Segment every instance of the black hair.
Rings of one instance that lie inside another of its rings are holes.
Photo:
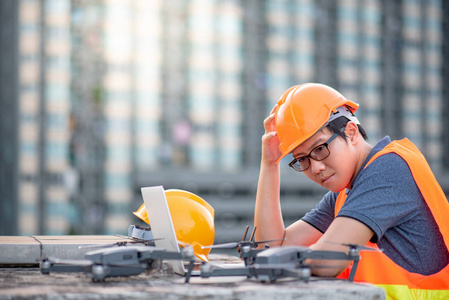
[[[346,137],[344,131],[344,129],[346,125],[350,120],[347,118],[343,116],[340,117],[330,122],[327,126],[327,127],[332,133],[336,133],[346,141]],[[360,133],[364,139],[364,140],[368,140],[368,137],[366,132],[360,124],[357,125],[357,126]]]

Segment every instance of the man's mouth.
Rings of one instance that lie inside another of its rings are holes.
[[[327,176],[321,179],[321,183],[324,184],[327,180],[333,176],[334,175],[331,175]]]

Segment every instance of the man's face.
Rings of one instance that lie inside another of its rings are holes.
[[[312,180],[331,191],[338,192],[350,186],[351,181],[354,176],[357,155],[354,148],[351,143],[348,143],[340,137],[338,137],[327,145],[330,153],[328,157],[320,161],[309,158],[310,162],[309,168],[304,171],[305,175]],[[328,128],[324,128],[316,133],[316,134],[293,150],[292,155],[296,158],[309,155],[308,154],[316,147],[325,143],[331,138],[332,134]]]

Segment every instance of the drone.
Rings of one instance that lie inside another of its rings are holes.
[[[216,249],[220,248],[225,249],[231,249],[236,248],[240,258],[244,261],[245,266],[248,266],[254,264],[254,260],[258,253],[264,250],[270,248],[268,243],[276,241],[282,241],[278,239],[273,240],[269,240],[255,241],[255,234],[257,227],[254,227],[248,240],[246,240],[247,234],[250,226],[246,226],[241,242],[234,242],[212,245],[208,246],[204,246],[201,248],[207,248]],[[265,247],[260,249],[257,247],[261,244],[265,244]]]
[[[207,247],[212,248],[238,248],[238,252],[241,259],[245,262],[245,266],[235,266],[223,268],[204,262],[200,269],[200,277],[207,278],[217,276],[245,276],[248,278],[255,278],[263,282],[269,282],[274,283],[281,278],[297,278],[305,282],[309,281],[311,277],[311,269],[326,266],[315,266],[308,263],[308,259],[325,260],[348,260],[353,261],[353,265],[348,280],[352,282],[354,278],[360,258],[359,252],[365,250],[380,251],[376,249],[354,244],[339,244],[349,248],[348,253],[344,252],[323,250],[313,250],[307,247],[297,246],[283,246],[272,248],[258,249],[258,244],[271,242],[276,240],[259,241],[259,242],[254,241],[254,228],[249,241],[245,241],[248,229],[248,225],[241,242],[220,244]]]
[[[364,250],[377,250],[368,247],[351,244],[341,244],[350,248],[348,253],[333,251],[316,251],[306,247],[296,246],[282,246],[274,248],[269,248],[268,243],[277,240],[254,241],[256,227],[252,232],[250,238],[246,240],[249,226],[247,226],[241,241],[236,243],[229,243],[207,246],[203,248],[237,248],[240,258],[244,261],[244,265],[231,266],[223,268],[210,263],[204,262],[201,266],[198,275],[204,278],[216,276],[245,276],[249,278],[255,278],[261,281],[274,283],[277,279],[290,277],[297,278],[305,282],[309,282],[311,275],[311,270],[314,266],[307,263],[307,259],[334,260],[350,260],[354,262],[348,281],[353,281],[359,260],[360,260],[359,251]],[[125,241],[107,245],[87,246],[88,247],[101,247],[106,248],[87,252],[83,260],[44,258],[40,263],[41,274],[49,274],[53,272],[83,272],[94,281],[103,281],[109,277],[137,275],[147,270],[152,270],[158,268],[163,260],[180,260],[188,263],[184,281],[188,283],[192,275],[195,259],[193,249],[190,245],[182,243],[181,252],[170,252],[165,249],[151,245],[154,240],[134,238],[130,241]],[[265,242],[265,248],[257,248]]]
[[[40,263],[40,269],[42,274],[50,274],[50,272],[83,272],[94,281],[103,281],[109,277],[137,275],[147,270],[156,269],[162,260],[183,260],[188,262],[188,274],[190,275],[185,277],[187,282],[193,269],[195,257],[192,247],[185,245],[180,252],[169,252],[162,248],[142,244],[140,245],[130,245],[120,242],[113,245],[118,247],[96,250],[87,252],[83,260],[73,260],[49,258],[43,259]]]

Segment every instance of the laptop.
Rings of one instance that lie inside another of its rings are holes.
[[[163,186],[154,186],[150,187],[142,187],[141,191],[154,240],[155,246],[166,249],[167,251],[180,253],[180,250],[175,232],[167,201]],[[182,260],[167,260],[167,262],[173,269],[174,273],[185,276],[187,269]],[[242,267],[244,266],[243,262],[239,263],[213,263],[214,268],[229,268]],[[192,276],[200,276],[201,272],[199,268],[194,268],[191,273]]]
[[[142,195],[153,235],[155,246],[158,247],[163,248],[170,252],[176,252],[180,253],[180,249],[178,243],[175,232],[166,197],[163,186],[154,186],[150,187],[145,187],[141,188]],[[167,262],[173,269],[174,273],[184,276],[187,271],[182,260],[168,260]],[[191,275],[199,275],[199,270],[193,270]]]

